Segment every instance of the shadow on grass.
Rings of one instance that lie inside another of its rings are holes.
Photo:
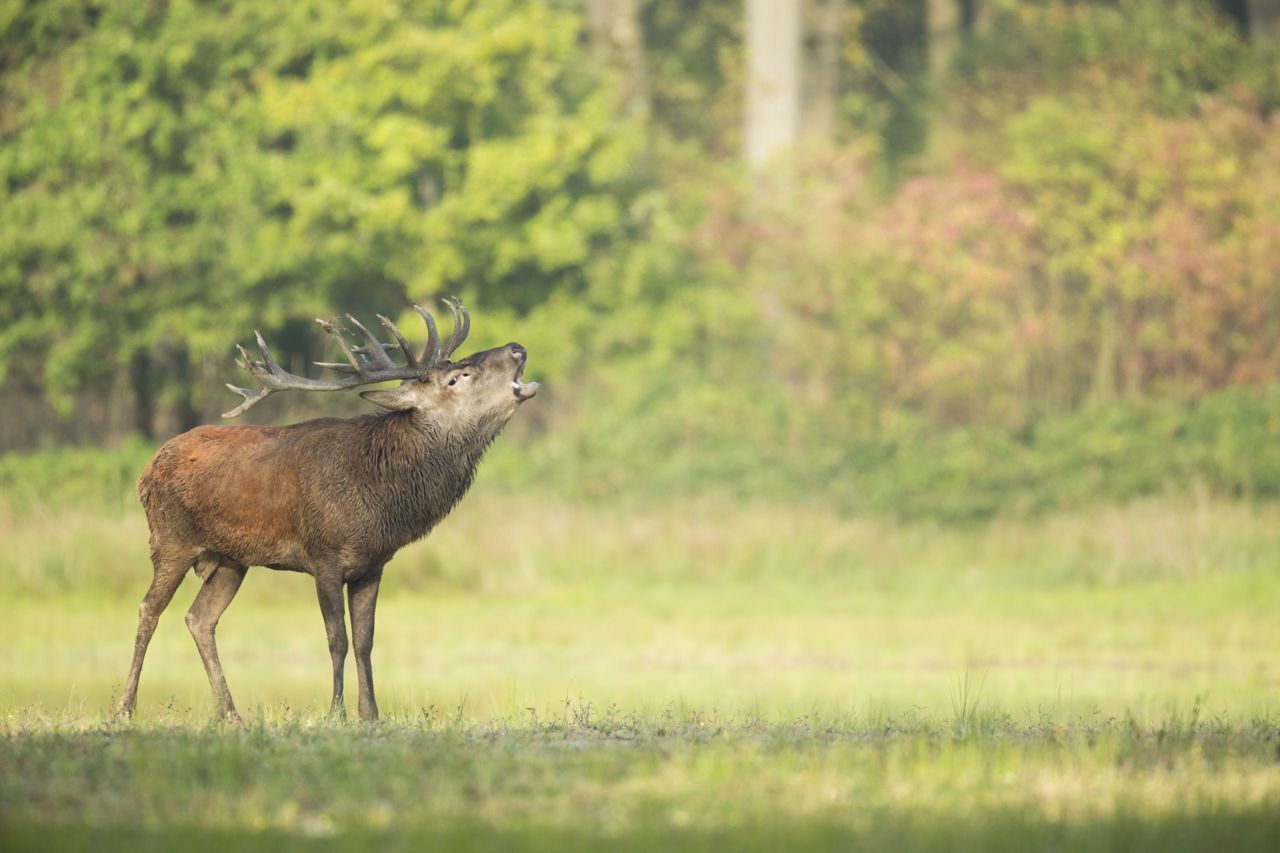
[[[715,829],[683,829],[660,824],[609,832],[532,825],[501,827],[472,823],[431,824],[385,832],[369,831],[314,837],[271,830],[257,832],[183,827],[150,830],[116,827],[78,827],[0,826],[0,848],[10,851],[218,851],[314,851],[337,850],[404,851],[434,849],[454,851],[679,850],[890,850],[896,853],[943,850],[1014,851],[1043,850],[1101,851],[1273,851],[1280,834],[1280,811],[1261,807],[1151,817],[1124,813],[1093,819],[1052,821],[1038,815],[999,811],[977,817],[917,818],[907,814],[887,814],[862,829],[818,821],[739,826]]]

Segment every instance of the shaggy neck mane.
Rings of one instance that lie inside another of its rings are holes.
[[[417,411],[404,411],[368,416],[357,419],[363,434],[359,449],[354,455],[356,462],[380,487],[367,493],[373,496],[387,547],[397,548],[425,535],[456,505],[471,485],[479,462],[506,422],[489,419],[446,430],[424,413]]]

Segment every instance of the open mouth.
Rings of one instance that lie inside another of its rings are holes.
[[[539,383],[535,382],[529,383],[520,382],[527,359],[521,358],[517,367],[512,383],[513,392],[516,398],[521,401],[526,400],[535,396],[539,388]]]

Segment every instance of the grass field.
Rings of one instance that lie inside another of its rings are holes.
[[[137,720],[120,724],[106,713],[127,669],[138,599],[149,579],[142,515],[37,508],[0,516],[0,569],[10,581],[9,612],[0,623],[0,847],[97,849],[105,842],[136,850],[239,846],[481,849],[633,847],[848,847],[919,849],[1272,849],[1280,827],[1280,507],[1199,499],[1172,499],[961,529],[844,518],[822,507],[686,500],[675,506],[610,509],[480,491],[428,540],[404,551],[386,570],[374,661],[383,725],[328,722],[328,653],[309,578],[255,569],[219,627],[220,650],[245,726],[214,725],[206,679],[181,617],[198,583],[190,576],[161,622],[144,671]]]

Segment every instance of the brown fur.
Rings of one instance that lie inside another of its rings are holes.
[[[436,367],[426,379],[362,395],[393,411],[347,419],[319,419],[282,427],[202,426],[173,438],[158,451],[140,477],[138,488],[151,533],[153,582],[141,605],[133,665],[118,707],[122,713],[132,713],[143,657],[158,618],[188,570],[194,567],[205,584],[187,616],[222,715],[238,720],[218,659],[212,633],[250,565],[313,574],[334,664],[333,712],[342,713],[342,671],[348,644],[342,610],[342,587],[347,584],[359,677],[361,717],[377,718],[370,663],[374,609],[382,569],[400,547],[427,534],[466,493],[483,453],[535,385],[513,391],[524,362],[524,348],[511,344]]]

